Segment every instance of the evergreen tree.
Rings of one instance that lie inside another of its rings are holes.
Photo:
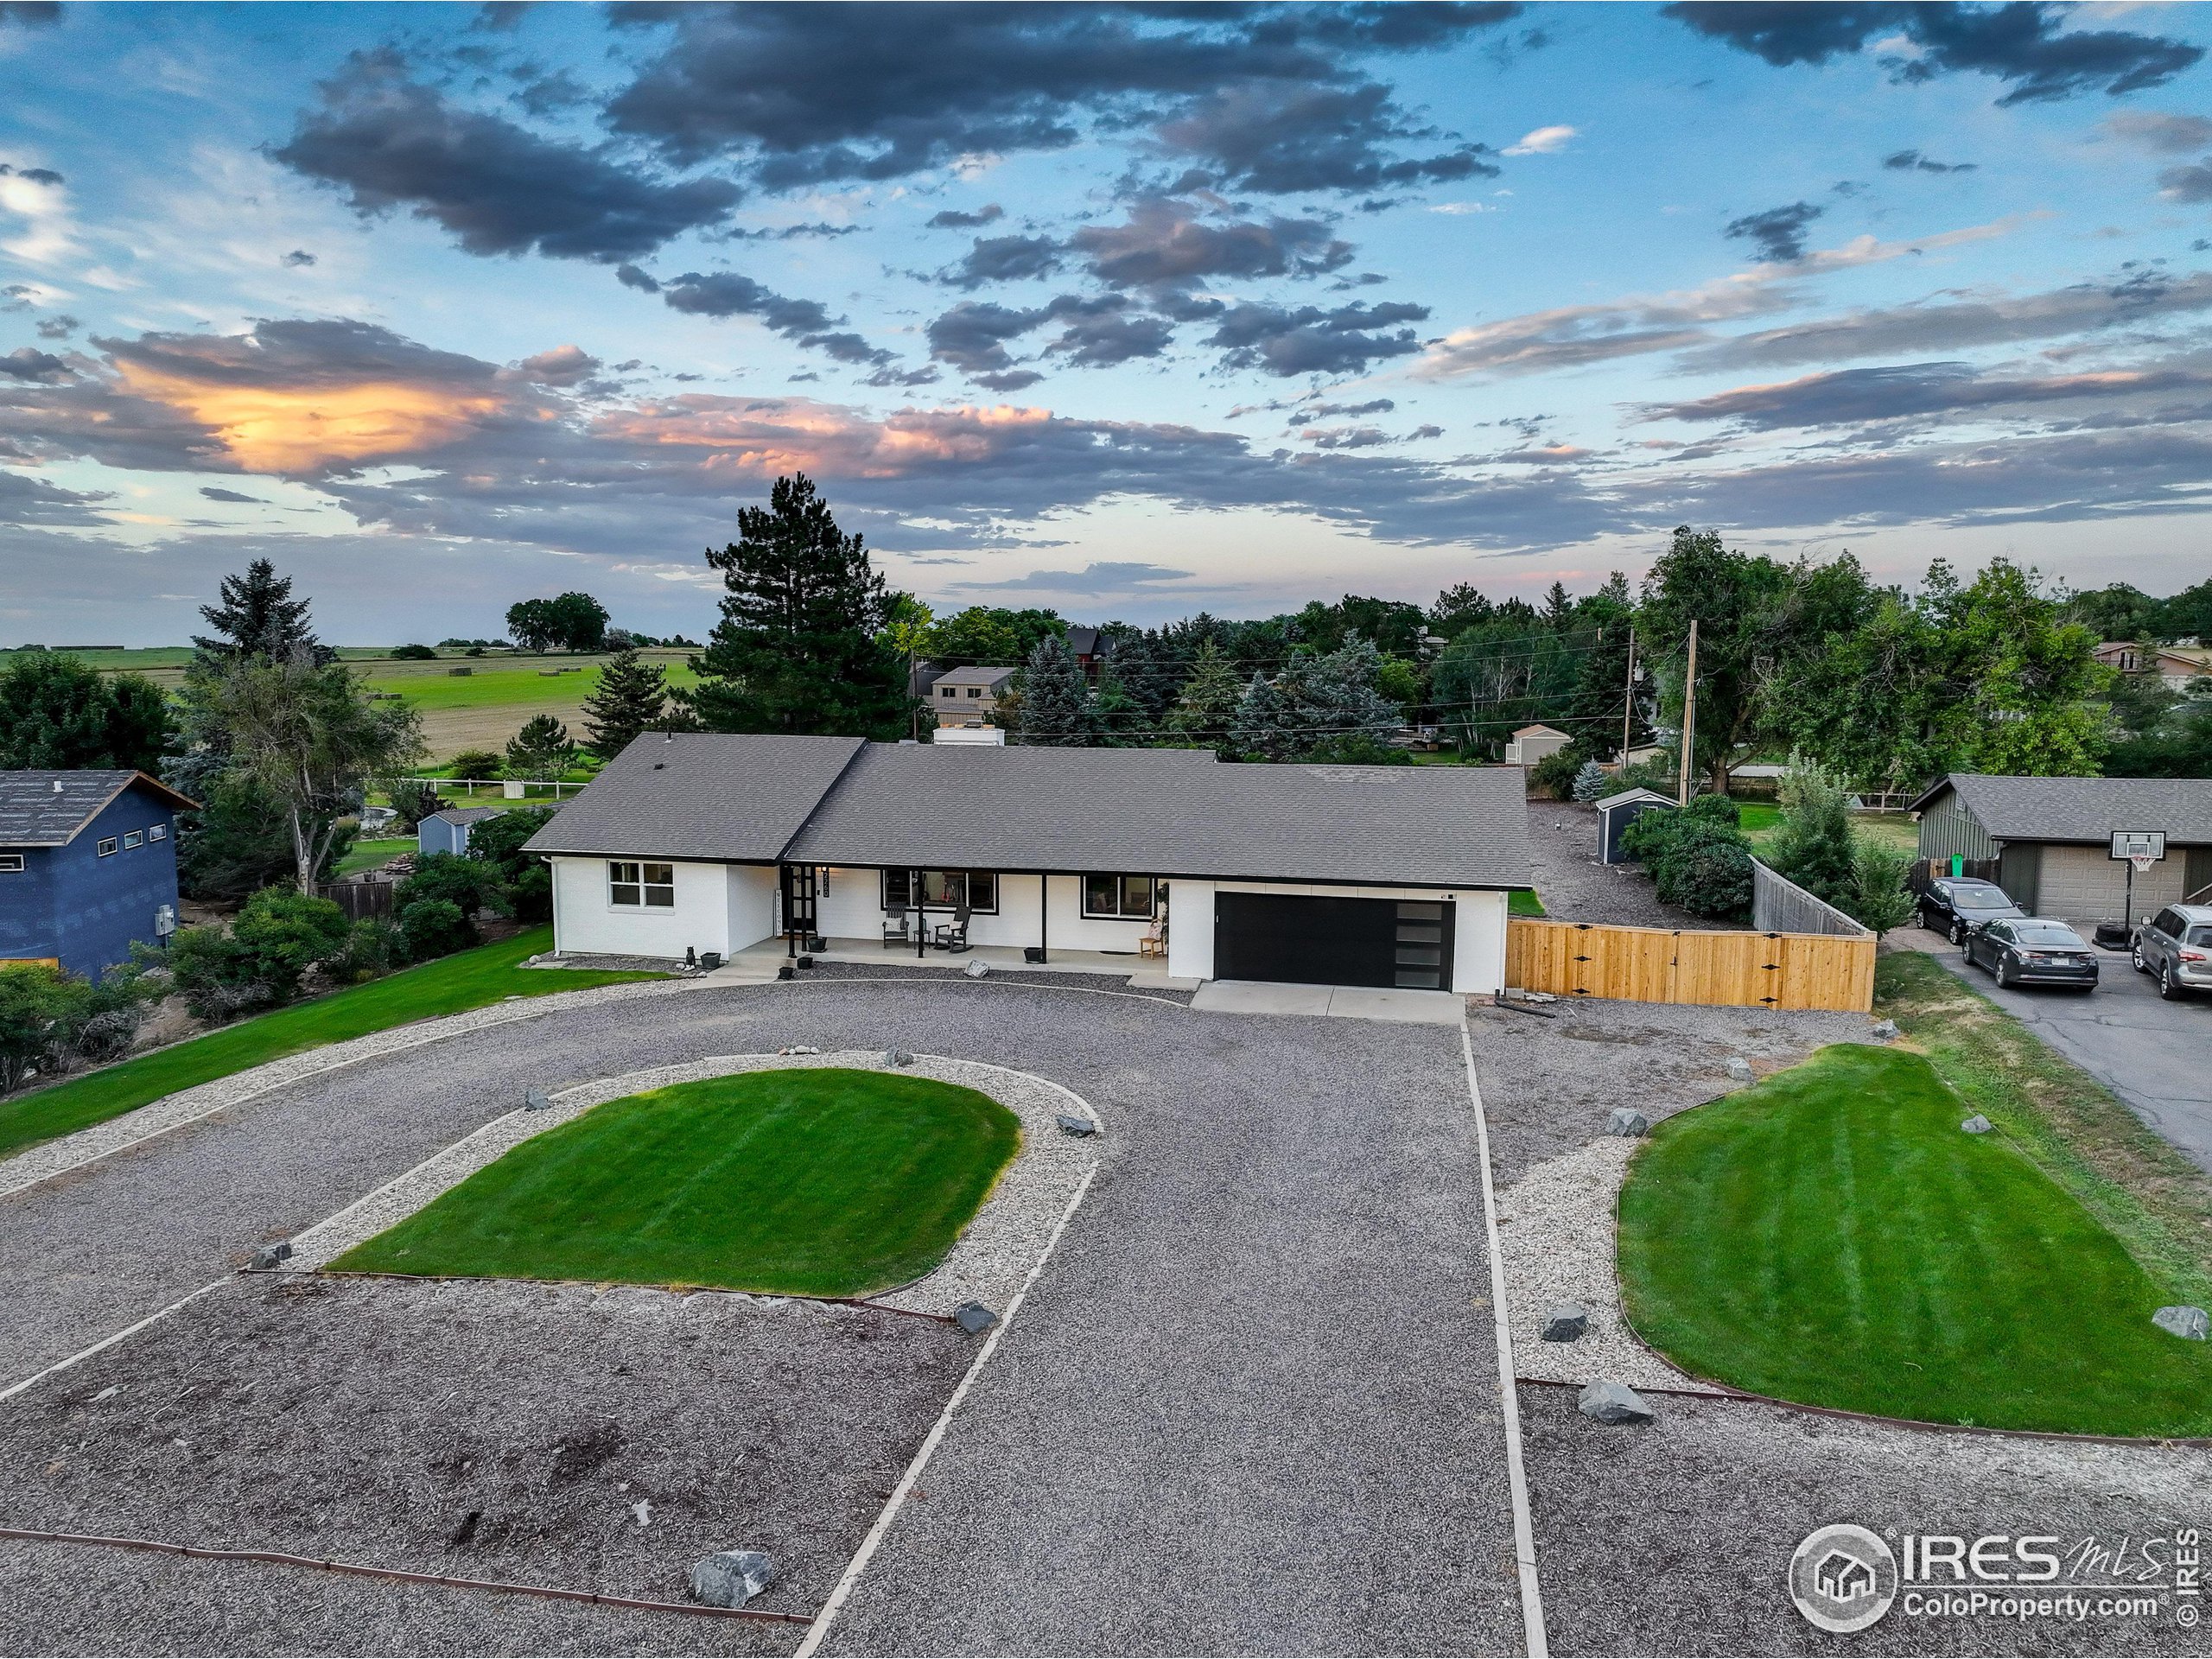
[[[1815,762],[1798,754],[1781,786],[1782,821],[1771,849],[1771,866],[1777,872],[1820,899],[1848,912],[1858,899],[1859,886],[1854,843],[1847,808],[1847,791],[1841,779]]]
[[[1084,675],[1060,635],[1053,632],[1039,640],[1029,654],[1021,676],[1019,713],[1020,741],[1028,744],[1057,747],[1084,747],[1095,741],[1099,730],[1097,712]]]
[[[245,575],[223,577],[219,605],[201,607],[201,614],[216,632],[213,636],[194,636],[194,643],[203,662],[222,661],[242,655],[281,659],[304,652],[315,667],[334,661],[336,652],[321,644],[309,624],[310,601],[292,598],[293,579],[276,576],[271,562],[264,558],[251,562]]]
[[[563,722],[550,714],[542,714],[528,720],[505,749],[505,771],[508,778],[529,779],[557,779],[575,763],[575,746]]]
[[[1192,676],[1183,687],[1176,705],[1166,720],[1169,728],[1199,741],[1220,746],[1226,743],[1244,693],[1230,660],[1212,639],[1201,645],[1193,661]]]
[[[644,662],[634,647],[620,652],[601,669],[596,691],[582,703],[587,734],[592,751],[604,760],[611,760],[644,731],[661,728],[667,719],[667,691],[663,667]]]
[[[910,698],[904,660],[879,633],[886,620],[889,597],[858,536],[842,534],[810,479],[797,474],[775,481],[767,508],[747,507],[739,513],[739,541],[706,556],[728,589],[707,647],[691,664],[702,678],[690,701],[707,730],[838,734],[893,740],[906,733]]]
[[[1274,682],[1264,674],[1255,673],[1239,702],[1232,719],[1230,739],[1236,751],[1270,760],[1289,760],[1297,753],[1299,739],[1304,734],[1291,731],[1289,703]]]

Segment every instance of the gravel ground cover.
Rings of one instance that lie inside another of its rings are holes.
[[[1594,809],[1579,804],[1531,800],[1528,804],[1528,824],[1533,880],[1551,919],[1702,931],[1722,930],[1730,925],[1696,916],[1660,902],[1650,880],[1636,864],[1605,866],[1598,860],[1598,817]]]
[[[797,1636],[740,1622],[596,1607],[531,1598],[383,1582],[260,1564],[194,1560],[98,1548],[0,1540],[0,1576],[20,1606],[36,1610],[36,1642],[16,1649],[57,1656],[168,1655],[502,1656],[513,1654],[730,1655],[789,1652]]]
[[[683,1601],[690,1564],[718,1548],[766,1549],[784,1575],[754,1605],[809,1613],[821,1603],[971,1356],[973,1342],[949,1323],[871,1310],[705,1293],[688,1296],[639,1289],[251,1275],[11,1402],[0,1414],[0,1464],[11,1476],[0,1510],[9,1525],[255,1548]],[[0,1599],[0,1649],[39,1651],[47,1600],[16,1592]],[[799,1630],[723,1627],[704,1640],[742,1651],[789,1651]],[[315,1577],[295,1586],[303,1601],[329,1587]],[[162,1625],[142,1616],[124,1645]]]
[[[1456,1032],[1363,1022],[1203,1014],[1154,1000],[938,976],[912,984],[690,985],[626,1001],[598,1001],[307,1079],[0,1205],[0,1346],[11,1379],[145,1316],[271,1236],[290,1236],[512,1108],[525,1085],[556,1090],[626,1071],[787,1046],[957,1052],[1058,1082],[1097,1105],[1115,1153],[878,1556],[839,1640],[889,1649],[1509,1650],[1520,1641],[1471,1130]],[[432,1426],[453,1415],[523,1410],[491,1380],[445,1381],[429,1336],[417,1382],[407,1325],[385,1354],[380,1422]],[[183,1383],[237,1372],[193,1306],[3,1407],[12,1409],[130,1364],[149,1340],[175,1340]],[[353,1484],[379,1492],[377,1444],[353,1442],[349,1459],[307,1458],[330,1553],[356,1558],[400,1519],[353,1519]],[[160,1600],[140,1598],[129,1647],[178,1646]],[[236,1630],[188,1644],[219,1650],[314,1644],[265,1637],[249,1608]],[[754,1405],[709,1378],[696,1384],[698,1421]],[[658,1421],[645,1348],[632,1344],[631,1395]],[[563,1356],[573,1321],[539,1328],[531,1357]],[[67,1627],[73,1607],[11,1611],[26,1629]],[[63,1433],[25,1448],[39,1471],[75,1445]],[[100,1582],[149,1583],[156,1566],[132,1558]],[[508,1650],[533,1650],[544,1628],[518,1617]],[[176,1625],[207,1635],[209,1602],[197,1597]],[[296,1590],[302,1606],[378,1592]],[[518,1287],[434,1286],[427,1293],[517,1294]],[[588,1297],[588,1291],[525,1286],[524,1297]],[[272,1392],[289,1362],[252,1369]],[[689,1567],[688,1543],[654,1569]],[[265,1467],[270,1489],[307,1492]]]
[[[2090,1535],[2108,1549],[2181,1526],[2204,1527],[2212,1482],[2212,1449],[2113,1445],[1921,1431],[1842,1420],[1747,1402],[1656,1396],[1656,1421],[1637,1428],[1607,1428],[1579,1414],[1573,1389],[1531,1385],[1520,1396],[1532,1504],[1552,1648],[1556,1654],[2203,1653],[2204,1631],[2179,1627],[2171,1595],[2151,1619],[1913,1618],[1895,1605],[1883,1623],[1858,1636],[1825,1636],[1800,1617],[1783,1586],[1786,1567],[1799,1541],[1821,1525],[1854,1521],[1896,1541],[1901,1533],[2058,1536],[2062,1554]]]
[[[1158,998],[1187,1006],[1195,992],[1166,988],[1154,985],[1132,986],[1127,976],[1111,973],[1071,972],[1044,972],[994,968],[988,978],[995,982],[1073,990],[1110,991]],[[950,976],[944,967],[928,967],[887,954],[883,964],[822,961],[806,973],[823,978],[867,979],[907,978],[932,982]]]

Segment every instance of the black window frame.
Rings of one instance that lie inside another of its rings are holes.
[[[639,860],[607,860],[608,904],[610,907],[639,911],[675,909],[674,861]],[[648,873],[665,870],[666,880],[654,880]],[[626,889],[638,896],[627,899],[620,896]],[[655,897],[662,893],[665,899]]]
[[[960,876],[966,905],[972,915],[995,915],[1000,913],[1000,872],[991,869],[964,869],[923,868],[925,893],[929,876]],[[880,905],[885,914],[894,914],[913,907],[910,896],[912,868],[883,867],[880,871]],[[952,913],[961,907],[962,900],[925,901],[920,906],[925,912]],[[979,880],[988,886],[988,903],[975,902]]]
[[[1088,872],[1080,879],[1080,913],[1084,918],[1145,922],[1157,918],[1162,877],[1141,872]],[[1127,893],[1125,884],[1135,880],[1148,882],[1149,903],[1142,913],[1134,913],[1122,907]],[[1109,911],[1094,908],[1091,885],[1095,881],[1114,881],[1116,908]]]

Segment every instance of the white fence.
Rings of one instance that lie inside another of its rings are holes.
[[[1824,935],[1851,938],[1872,938],[1872,931],[1837,909],[1777,874],[1757,858],[1753,860],[1753,925],[1755,931]]]
[[[552,780],[486,779],[413,777],[407,780],[429,784],[442,791],[461,790],[473,800],[479,787],[500,791],[504,798],[524,799],[531,791],[550,791],[556,802],[563,798],[563,791],[580,791],[587,784]]]

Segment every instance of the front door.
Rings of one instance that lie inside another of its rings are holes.
[[[779,866],[784,932],[796,950],[817,935],[817,870],[812,866]]]

